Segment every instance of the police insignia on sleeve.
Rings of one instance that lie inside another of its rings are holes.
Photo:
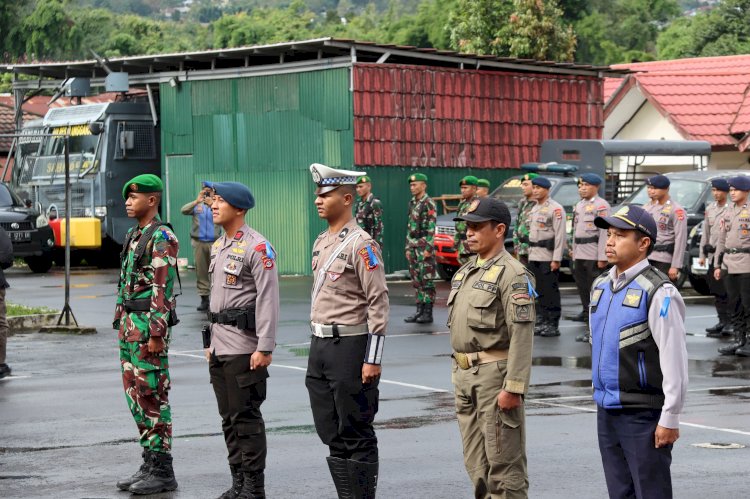
[[[372,271],[378,268],[379,264],[377,259],[371,246],[368,244],[367,246],[359,250],[358,253],[362,259],[365,264],[365,266],[368,271]]]
[[[533,305],[527,304],[516,304],[514,306],[515,318],[515,322],[527,322],[531,321],[531,306]]]
[[[265,270],[269,270],[274,268],[275,253],[273,251],[268,241],[257,244],[254,250],[261,254],[262,265]],[[313,262],[313,270],[315,268],[314,261]]]

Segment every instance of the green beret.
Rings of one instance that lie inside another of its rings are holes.
[[[164,188],[162,180],[158,176],[151,174],[143,174],[135,177],[130,180],[123,186],[122,195],[125,200],[130,192],[142,193],[163,192]]]
[[[408,178],[409,183],[417,181],[427,182],[428,180],[426,175],[421,173],[413,173],[415,174],[411,174]]]
[[[527,173],[522,177],[522,181],[532,180],[540,175],[537,174],[535,173]]]
[[[371,180],[369,176],[365,175],[363,176],[361,176],[357,179],[356,184],[369,183],[371,183]]]
[[[485,187],[489,189],[491,185],[489,180],[487,179],[478,179],[477,184],[478,187]]]
[[[477,186],[478,184],[478,178],[474,176],[471,175],[463,177],[459,183],[460,186],[466,185],[473,186]]]

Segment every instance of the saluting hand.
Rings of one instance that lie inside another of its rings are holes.
[[[163,337],[150,337],[147,346],[149,353],[155,353],[157,354],[163,351],[165,347],[165,343]]]
[[[364,363],[362,369],[362,383],[364,384],[373,382],[379,378],[382,372],[382,367],[379,365]]]
[[[266,367],[270,365],[272,361],[272,354],[266,355],[256,350],[251,356],[250,361],[250,370],[254,370],[258,368]]]
[[[522,400],[521,395],[509,392],[502,390],[499,394],[497,398],[497,405],[503,412],[507,412],[517,408],[521,405]]]
[[[655,432],[655,448],[662,448],[672,444],[679,439],[679,429],[673,429],[667,428],[657,425]]]

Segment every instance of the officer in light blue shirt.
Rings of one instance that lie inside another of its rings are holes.
[[[590,313],[594,399],[598,407],[597,425],[600,451],[610,498],[672,498],[670,465],[672,445],[679,437],[679,419],[683,406],[688,384],[685,336],[685,306],[682,297],[666,275],[650,264],[647,258],[656,241],[657,227],[653,217],[642,208],[634,205],[621,207],[613,216],[595,218],[595,226],[607,230],[606,258],[613,267],[594,282],[591,292]]]

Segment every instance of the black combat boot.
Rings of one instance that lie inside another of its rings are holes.
[[[209,300],[209,296],[201,296],[201,301],[200,305],[196,308],[196,310],[201,312],[205,312],[209,310],[210,301]]]
[[[147,476],[152,466],[151,451],[144,449],[142,453],[143,462],[138,470],[131,476],[125,479],[118,481],[116,485],[118,489],[125,491],[129,490],[129,487]]]
[[[736,330],[735,333],[733,342],[725,346],[718,349],[718,352],[722,355],[734,355],[739,348],[746,346],[746,334],[744,330]]]
[[[230,469],[232,480],[232,484],[230,488],[221,495],[218,499],[236,499],[240,492],[242,488],[244,480],[244,476],[240,470],[238,465],[230,465]]]
[[[748,344],[746,340],[744,344],[744,345],[736,349],[735,354],[736,356],[743,357],[750,357],[750,344]]]
[[[243,472],[243,484],[241,489],[235,499],[265,499],[264,482],[264,471],[258,472]]]
[[[347,460],[330,456],[326,458],[328,463],[329,468],[337,493],[338,499],[351,499],[353,498],[348,469]]]
[[[717,338],[720,337],[724,329],[728,324],[729,322],[724,314],[719,314],[718,320],[719,319],[718,323],[711,327],[707,328],[706,327],[707,337]]]
[[[349,480],[352,490],[351,498],[355,499],[375,499],[376,495],[376,490],[378,475],[378,462],[370,463],[353,460],[347,460],[348,471],[349,475]]]
[[[146,495],[175,490],[178,485],[173,472],[172,463],[172,457],[169,453],[151,452],[152,467],[144,478],[130,486],[128,490],[132,493],[138,495]]]
[[[536,325],[535,323],[534,330],[534,336],[540,336],[543,331],[547,328],[547,321],[543,318],[537,318]]]
[[[432,315],[433,307],[433,303],[424,303],[422,309],[422,313],[417,317],[416,322],[420,324],[426,324],[433,323],[433,313]]]
[[[576,337],[575,340],[577,342],[590,342],[590,334],[587,330],[587,332],[581,334]]]
[[[540,334],[540,336],[545,337],[553,337],[560,336],[559,325],[559,318],[557,319],[550,319],[546,327]]]
[[[576,322],[588,322],[589,318],[589,315],[587,310],[585,310],[574,316],[567,316],[567,319]]]
[[[0,365],[0,379],[1,379],[7,376],[10,376],[11,372],[11,369],[7,364],[3,363],[1,364]]]
[[[404,322],[410,323],[414,323],[417,322],[418,317],[422,316],[422,312],[424,304],[422,303],[417,303],[416,306],[416,312],[412,315],[408,316],[404,318]]]
[[[722,338],[723,337],[728,337],[733,336],[735,331],[734,326],[730,321],[722,330],[721,333]]]

